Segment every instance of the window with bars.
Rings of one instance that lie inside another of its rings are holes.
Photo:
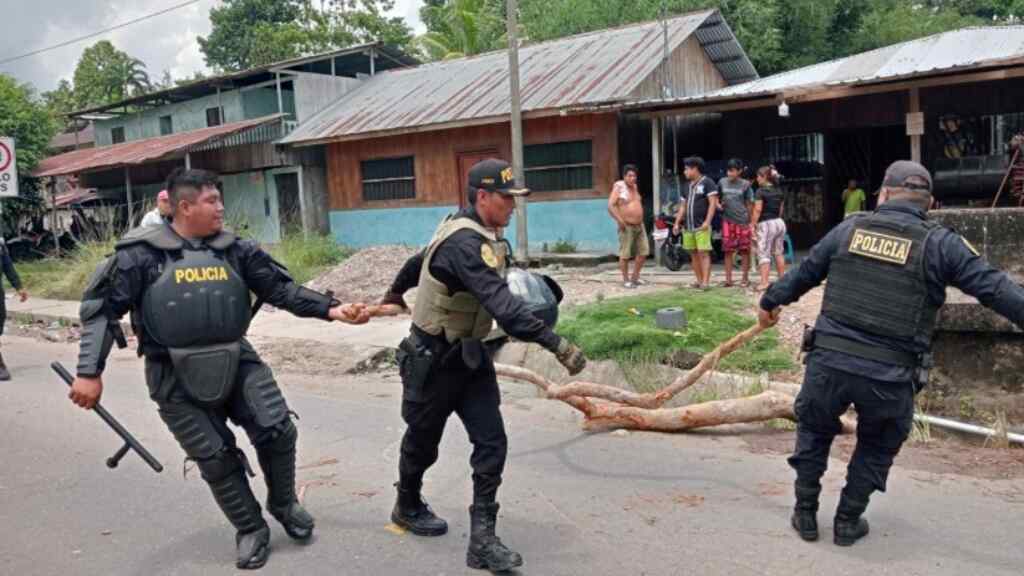
[[[414,156],[368,160],[361,161],[362,185],[362,195],[364,201],[380,201],[410,199],[415,199],[415,181]]]
[[[588,190],[593,188],[592,140],[565,142],[524,146],[524,167],[526,187],[535,192],[554,191]]]
[[[765,146],[769,162],[791,161],[796,162],[813,162],[824,163],[824,139],[822,133],[813,133],[778,137],[770,137],[765,139]]]
[[[125,131],[124,127],[116,127],[111,129],[111,142],[114,144],[122,143],[125,142]]]

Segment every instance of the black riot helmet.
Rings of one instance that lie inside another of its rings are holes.
[[[522,301],[534,316],[541,320],[550,328],[554,328],[558,320],[558,306],[564,295],[560,286],[551,277],[533,273],[523,269],[513,267],[508,270],[506,277],[506,281],[511,293]]]

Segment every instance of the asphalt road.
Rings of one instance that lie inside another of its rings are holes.
[[[530,389],[510,384],[503,405],[512,448],[501,499],[500,536],[527,559],[521,575],[774,575],[831,574],[1018,576],[1024,571],[1024,502],[1019,481],[994,481],[895,469],[888,494],[876,497],[868,513],[873,533],[854,548],[836,548],[829,537],[811,545],[797,539],[788,526],[792,474],[781,457],[750,452],[743,441],[728,433],[584,435],[573,412],[559,403],[534,398]],[[111,358],[103,403],[161,459],[166,471],[157,475],[132,455],[115,471],[103,463],[120,442],[95,416],[70,405],[64,387],[46,367],[53,358],[74,366],[75,347],[7,336],[2,349],[16,379],[0,385],[0,439],[4,464],[0,468],[0,575],[210,575],[234,573],[234,532],[218,511],[196,470],[182,479],[182,453],[163,426],[145,392],[139,360],[121,351]],[[300,484],[305,484],[305,503],[318,520],[316,541],[306,547],[293,544],[272,520],[272,555],[262,574],[345,575],[478,575],[464,566],[471,489],[466,436],[457,420],[450,424],[439,463],[429,474],[424,492],[435,510],[450,521],[451,533],[439,539],[419,538],[388,529],[401,427],[399,412],[400,384],[392,374],[325,379],[281,374],[290,406],[300,414]],[[827,535],[844,470],[837,460],[828,474],[819,521]],[[260,478],[253,480],[260,499],[265,491]]]

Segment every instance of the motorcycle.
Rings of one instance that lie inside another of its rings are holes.
[[[661,212],[654,218],[654,230],[653,235],[656,245],[660,245],[658,252],[660,262],[671,271],[678,271],[690,261],[690,254],[682,247],[682,233],[676,235],[673,231],[675,216],[678,210],[678,202],[672,202],[662,207]],[[721,220],[720,214],[716,214],[712,226],[712,261],[717,263],[724,261],[724,253],[722,249]]]

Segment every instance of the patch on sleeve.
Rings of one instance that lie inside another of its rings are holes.
[[[497,268],[498,264],[498,259],[491,245],[487,243],[482,243],[480,251],[482,259],[486,265],[492,268]]]
[[[968,250],[976,256],[980,256],[980,252],[965,238],[961,236],[961,240]]]
[[[901,265],[905,265],[909,257],[912,240],[857,228],[852,235],[848,249],[850,253],[865,257]]]

